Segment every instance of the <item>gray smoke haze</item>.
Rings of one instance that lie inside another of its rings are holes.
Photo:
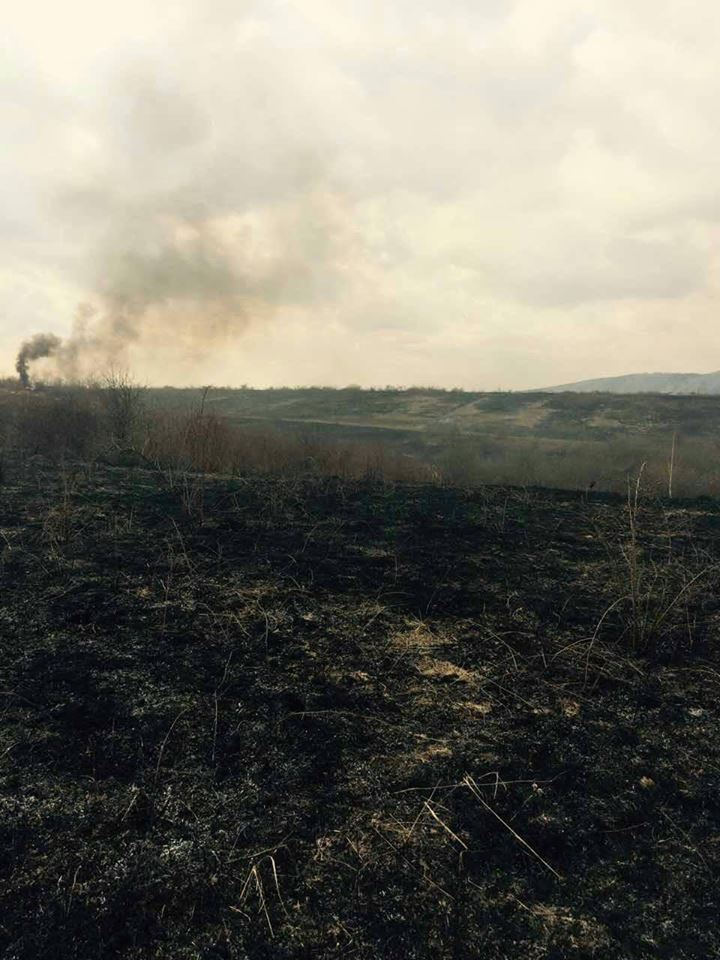
[[[127,0],[117,5],[27,0],[8,11],[0,79],[4,147],[0,167],[0,352],[10,366],[20,340],[49,329],[64,340],[41,369],[79,378],[117,362],[151,382],[435,383],[448,385],[525,387],[644,369],[703,369],[720,364],[718,230],[720,133],[713,114],[720,92],[720,12],[712,0],[666,0],[660,14],[651,0],[487,0],[399,0],[387,6],[351,0]]]
[[[305,195],[259,225],[248,224],[241,206],[237,208],[216,195],[212,210],[204,214],[187,209],[197,203],[198,185],[193,183],[169,198],[149,197],[146,206],[139,202],[129,223],[124,215],[100,215],[110,226],[91,255],[92,298],[82,307],[62,348],[51,353],[59,374],[72,379],[127,357],[133,346],[167,355],[180,352],[192,360],[232,343],[251,325],[271,321],[278,309],[309,308],[318,300],[326,301],[339,289],[343,258],[349,257],[352,243],[333,198],[327,195]],[[75,217],[94,218],[98,211],[82,197],[71,197]]]

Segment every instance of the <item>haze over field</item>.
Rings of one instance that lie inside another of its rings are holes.
[[[4,149],[0,169],[0,362],[11,374],[20,342],[42,333],[62,337],[53,362],[29,360],[39,370],[74,375],[119,362],[150,382],[433,384],[474,388],[528,388],[643,370],[710,371],[720,367],[718,310],[720,211],[718,202],[720,9],[714,3],[527,0],[482,2],[311,0],[230,3],[225,0],[129,0],[119,5],[28,0],[5,12],[0,66]]]

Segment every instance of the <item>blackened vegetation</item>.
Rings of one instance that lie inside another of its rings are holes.
[[[47,471],[37,466],[7,480],[0,503],[1,831],[0,937],[6,958],[426,958],[709,958],[720,953],[715,881],[720,864],[720,755],[717,560],[720,513],[714,501],[640,505],[631,522],[624,499],[496,488],[472,491],[327,479],[219,480],[106,467]]]

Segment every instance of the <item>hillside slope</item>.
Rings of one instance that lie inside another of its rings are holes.
[[[665,373],[661,372],[632,374],[621,376],[592,379],[544,388],[538,392],[548,393],[559,392],[606,392],[624,394],[641,393],[645,392],[675,394],[704,394],[709,395],[720,394],[720,371],[705,374],[687,373]]]

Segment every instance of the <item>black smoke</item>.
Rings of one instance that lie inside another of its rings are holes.
[[[62,342],[60,338],[53,334],[38,334],[22,343],[16,361],[15,367],[23,387],[29,387],[31,383],[29,368],[32,361],[42,358],[52,356],[60,349]]]

